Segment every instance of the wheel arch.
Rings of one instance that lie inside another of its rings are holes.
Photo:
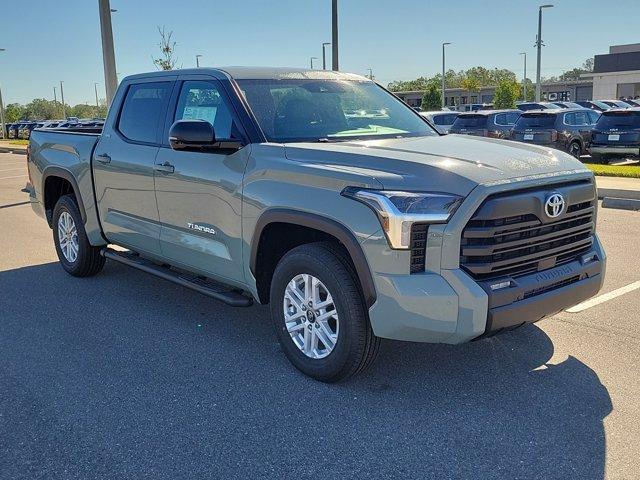
[[[371,272],[363,250],[352,231],[340,222],[318,214],[289,209],[275,208],[266,211],[259,217],[255,227],[250,249],[249,267],[257,282],[260,276],[258,270],[261,252],[261,247],[264,247],[264,233],[271,226],[275,224],[289,225],[298,228],[302,227],[316,231],[326,236],[332,237],[342,245],[348,254],[357,275],[367,308],[374,304],[377,297]],[[258,293],[262,302],[264,296],[261,292],[260,284],[258,286]]]
[[[52,223],[52,212],[58,199],[64,194],[73,193],[81,215],[82,221],[86,223],[87,217],[85,209],[77,182],[75,178],[71,172],[63,168],[55,166],[50,166],[45,168],[42,175],[42,185],[43,205],[46,213],[46,217],[50,227]]]

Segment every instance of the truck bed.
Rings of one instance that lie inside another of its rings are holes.
[[[64,178],[72,184],[77,194],[80,210],[86,222],[85,227],[90,238],[97,241],[102,240],[95,205],[91,167],[91,161],[94,149],[100,137],[100,132],[82,130],[77,132],[72,129],[35,129],[31,135],[29,148],[28,167],[30,185],[29,189],[33,209],[39,214],[50,220],[52,205],[46,205],[43,201],[45,189],[48,187],[47,178],[53,175]]]

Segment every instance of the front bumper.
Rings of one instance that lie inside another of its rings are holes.
[[[378,293],[378,301],[370,308],[370,317],[375,334],[384,338],[409,341],[435,343],[461,343],[513,329],[528,323],[533,323],[571,307],[594,296],[601,288],[605,276],[606,258],[597,236],[592,250],[582,255],[581,259],[552,269],[513,279],[510,287],[493,292],[488,284],[478,283],[461,269],[443,271],[441,275],[429,273],[410,275],[376,275],[374,279]]]
[[[476,280],[460,267],[460,234],[470,217],[487,197],[496,192],[513,190],[513,185],[504,184],[473,191],[448,225],[433,225],[429,228],[426,252],[427,264],[424,272],[408,275],[409,252],[389,250],[384,235],[374,235],[361,243],[372,270],[377,293],[377,300],[368,312],[375,335],[385,338],[408,341],[457,344],[488,336],[548,317],[588,299],[597,293],[603,284],[607,257],[596,234],[591,248],[569,263],[564,263],[556,267],[527,275],[501,279],[511,281],[508,288],[492,291],[490,283]],[[540,180],[532,180],[529,185],[540,186]],[[582,174],[576,178],[589,178],[589,174]],[[548,183],[557,183],[558,179],[551,178]],[[574,175],[568,180],[577,180]]]
[[[584,254],[577,260],[548,270],[511,280],[511,286],[494,292],[489,285],[496,282],[486,282],[481,285],[488,295],[489,299],[487,322],[483,336],[490,336],[505,330],[516,328],[527,323],[534,323],[541,319],[555,314],[594,296],[601,289],[605,267],[604,254],[599,246]]]

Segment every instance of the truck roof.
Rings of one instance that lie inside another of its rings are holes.
[[[127,76],[124,80],[172,75],[210,74],[216,77],[222,77],[227,76],[237,80],[248,79],[271,79],[275,80],[296,79],[337,80],[346,80],[371,81],[366,77],[354,74],[327,70],[313,70],[296,68],[280,67],[223,67],[217,68],[199,67],[201,68],[180,69],[168,71],[160,71],[144,73]]]

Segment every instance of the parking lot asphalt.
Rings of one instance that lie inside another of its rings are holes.
[[[634,290],[576,313],[565,313],[504,335],[460,346],[386,342],[373,369],[345,384],[327,385],[308,379],[293,369],[280,351],[264,306],[236,310],[190,291],[109,261],[101,274],[88,280],[69,277],[58,264],[47,224],[33,214],[21,190],[27,181],[24,156],[0,154],[0,479],[117,478],[449,478],[632,479],[638,476],[640,435],[640,290]],[[600,209],[599,231],[609,257],[606,283],[602,293],[612,292],[640,280],[638,240],[640,212]]]

